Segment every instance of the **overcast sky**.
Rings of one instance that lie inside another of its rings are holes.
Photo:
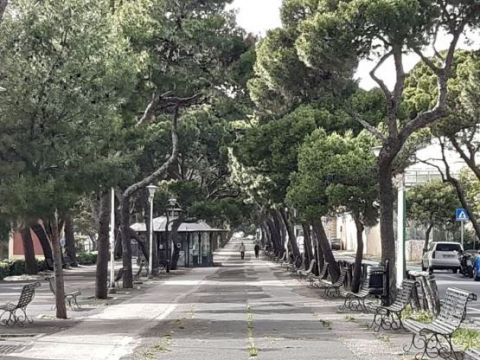
[[[280,15],[280,7],[283,0],[234,0],[233,8],[237,9],[237,20],[240,26],[253,33],[263,35],[269,29],[281,26]],[[365,61],[361,62],[357,72],[357,78],[361,79],[360,86],[367,90],[377,85],[369,76],[369,72],[374,66],[374,62]],[[393,62],[386,62],[377,72],[380,77],[392,88],[395,80]],[[415,65],[418,59],[415,55],[405,56],[405,69],[408,71]],[[440,50],[448,47],[448,38],[441,38],[437,47]],[[479,49],[480,37],[477,33],[473,38],[475,48]],[[471,48],[473,45],[467,46],[463,40],[460,45],[465,48]]]

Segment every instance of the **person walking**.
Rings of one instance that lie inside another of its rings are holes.
[[[244,260],[245,254],[245,246],[243,242],[242,242],[240,246],[240,251],[241,259]]]
[[[254,248],[255,256],[258,260],[260,249],[260,245],[257,243],[256,243]]]

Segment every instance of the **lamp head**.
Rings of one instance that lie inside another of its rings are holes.
[[[155,193],[155,192],[158,188],[157,186],[153,185],[148,185],[147,187],[149,195],[150,200],[153,200]]]
[[[373,153],[375,157],[379,157],[380,153],[382,149],[382,146],[376,146],[372,148],[372,153]]]

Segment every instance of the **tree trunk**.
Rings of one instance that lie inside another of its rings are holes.
[[[267,219],[265,222],[265,230],[267,237],[267,241],[269,245],[270,243],[270,250],[276,255],[278,254],[278,250],[275,239],[274,238],[273,230],[271,228],[269,224],[269,220]]]
[[[171,239],[170,243],[172,247],[173,245],[173,254],[171,262],[171,267],[172,271],[177,269],[177,264],[179,256],[179,250],[176,245],[178,238],[178,230],[180,226],[184,220],[182,217],[180,217],[174,220],[173,219],[171,230],[169,233],[171,238],[166,240],[168,241]]]
[[[279,209],[278,211],[285,226],[288,235],[289,243],[290,246],[294,257],[298,258],[299,260],[301,255],[300,253],[296,239],[294,228],[291,222],[285,209],[283,208]]]
[[[123,256],[122,237],[120,232],[117,232],[115,237],[114,254],[115,258],[118,259],[122,257]]]
[[[386,160],[382,161],[379,161],[379,190],[380,212],[380,225],[381,239],[382,261],[385,265],[385,260],[389,260],[390,267],[389,276],[390,282],[389,286],[390,290],[390,294],[395,294],[396,290],[396,263],[395,248],[394,225],[393,218],[395,197],[392,179],[392,168],[391,161]]]
[[[281,245],[281,243],[280,234],[278,229],[275,225],[275,223],[271,218],[267,218],[267,225],[269,228],[271,235],[274,248],[274,251],[277,257],[282,256],[283,256],[284,249]]]
[[[274,223],[274,227],[278,233],[279,237],[280,252],[283,254],[288,247],[286,249],[286,244],[285,229],[282,221],[277,211],[272,211],[272,218]]]
[[[317,263],[317,274],[318,276],[321,272],[324,266],[324,257],[323,252],[321,248],[320,243],[316,235],[315,231],[314,230],[312,234],[311,232],[313,242],[315,247],[315,255]]]
[[[302,223],[302,225],[304,236],[304,243],[305,263],[305,269],[308,270],[311,260],[313,260],[314,259],[312,246],[312,242],[309,225],[305,223]]]
[[[96,276],[95,297],[99,299],[107,299],[108,295],[107,279],[108,277],[109,251],[109,240],[110,206],[110,197],[108,192],[101,196],[98,237],[98,250],[96,268]],[[112,283],[115,279],[111,279]]]
[[[363,238],[364,224],[360,221],[359,216],[354,214],[353,216],[356,226],[357,246],[352,283],[351,287],[353,292],[358,292],[359,290],[361,279],[362,271],[363,249],[364,249]]]
[[[433,228],[434,224],[432,222],[428,227],[426,231],[426,235],[423,250],[423,254],[425,254],[428,250],[429,240],[431,231]]]
[[[37,223],[36,223],[31,226],[31,228],[34,232],[39,240],[40,244],[41,244],[46,264],[47,264],[49,270],[53,270],[54,261],[53,258],[52,248],[46,232],[44,228],[41,224]]]
[[[78,265],[76,255],[75,239],[74,237],[73,222],[70,214],[66,214],[65,217],[65,223],[64,227],[65,233],[65,247],[67,256],[69,257],[71,262],[70,265],[74,267],[78,267]]]
[[[122,284],[123,288],[133,288],[132,258],[130,228],[129,197],[122,196],[120,208],[121,226],[122,255],[123,265],[123,275]]]
[[[465,194],[463,187],[458,180],[450,176],[448,176],[448,182],[450,182],[454,187],[457,193],[458,198],[461,203],[463,208],[467,211],[468,214],[476,235],[479,240],[480,238],[480,227],[477,221],[475,214],[471,211],[471,207],[469,203],[467,202]]]
[[[3,16],[6,8],[8,4],[8,0],[0,0],[0,23],[2,22]]]
[[[64,281],[62,263],[62,256],[59,236],[58,215],[59,214],[55,214],[51,222],[51,237],[54,259],[55,286],[56,308],[56,317],[60,319],[66,319],[67,315],[65,301]]]
[[[34,247],[30,230],[30,228],[27,224],[21,231],[22,240],[24,252],[25,264],[25,273],[29,275],[33,275],[38,273],[38,271],[35,254]]]
[[[312,222],[313,230],[315,234],[320,246],[325,260],[329,265],[329,270],[332,281],[336,281],[340,274],[339,266],[335,259],[330,245],[322,222],[321,220],[316,220]]]

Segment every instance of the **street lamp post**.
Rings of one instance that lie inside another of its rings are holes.
[[[110,229],[110,234],[109,232],[110,242],[110,292],[113,293],[115,292],[115,266],[114,261],[115,261],[114,257],[115,239],[115,191],[113,187],[111,189],[111,209],[110,222],[111,220]]]
[[[155,192],[157,188],[157,186],[153,185],[148,185],[147,187],[149,195],[150,212],[150,216],[149,218],[150,222],[149,231],[149,278],[152,278],[153,264],[153,258],[152,260],[153,254],[153,203]]]
[[[170,272],[171,260],[172,259],[173,245],[171,249],[170,247],[170,236],[169,232],[170,218],[174,218],[175,216],[175,207],[177,203],[177,201],[175,198],[171,198],[168,200],[168,204],[166,208],[166,226],[165,230],[166,238],[166,272]]]
[[[405,271],[405,205],[405,174],[400,174],[397,178],[398,186],[397,209],[397,239],[396,260],[396,264],[397,270],[396,274],[397,280],[397,284],[401,284],[404,279]]]

